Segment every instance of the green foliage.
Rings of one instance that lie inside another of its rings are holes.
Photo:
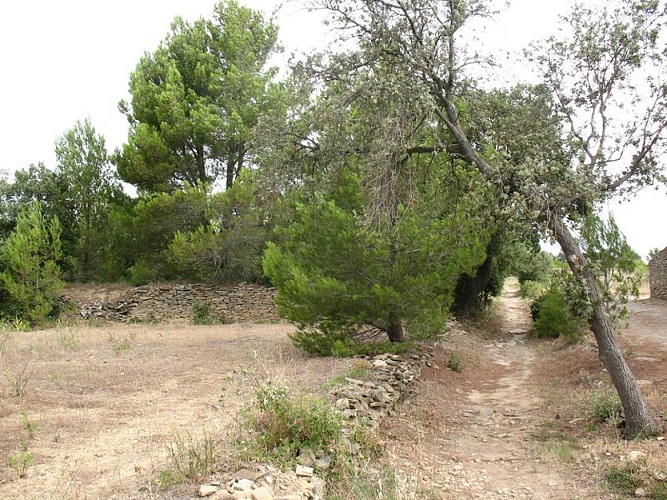
[[[427,335],[442,330],[457,278],[465,270],[469,270],[482,259],[485,245],[484,236],[466,211],[473,207],[461,204],[455,213],[448,212],[446,207],[425,204],[401,211],[400,222],[389,231],[365,226],[363,219],[365,201],[356,176],[349,172],[339,181],[339,188],[329,195],[319,195],[307,203],[297,203],[294,219],[289,226],[276,228],[276,241],[268,244],[263,261],[264,273],[278,289],[277,301],[280,314],[297,324],[299,331],[294,337],[305,349],[326,354],[334,350],[333,346],[350,346],[349,338],[370,325],[389,333],[393,324],[404,322],[411,333]]]
[[[604,476],[610,487],[615,492],[627,496],[634,496],[635,491],[639,488],[645,486],[644,480],[640,476],[641,468],[636,464],[627,464],[622,467],[612,466],[605,472]]]
[[[541,338],[551,338],[564,337],[571,341],[579,341],[583,336],[586,326],[586,321],[574,311],[570,303],[568,303],[564,289],[560,285],[557,281],[553,281],[546,293],[534,301],[531,305],[531,315],[534,320],[534,330],[537,336]]]
[[[192,306],[193,318],[193,323],[196,325],[210,325],[215,322],[211,315],[211,304],[207,302],[196,301]]]
[[[41,322],[58,310],[60,296],[65,283],[60,279],[61,271],[58,262],[62,257],[60,238],[61,227],[56,217],[50,220],[44,216],[41,205],[34,201],[19,213],[16,226],[0,250],[0,266],[5,269],[0,273],[0,288],[4,289],[9,299],[1,311],[6,316],[17,316],[33,323]]]
[[[601,299],[612,319],[617,322],[627,318],[628,314],[626,304],[631,296],[638,297],[642,277],[641,272],[642,267],[637,264],[642,261],[632,249],[616,224],[614,219],[611,215],[606,223],[594,214],[585,219],[582,230],[582,237],[584,241],[585,254],[590,266],[595,270],[603,295]]]
[[[22,409],[21,414],[21,419],[22,427],[27,433],[29,439],[34,439],[35,435],[39,428],[39,422],[29,419],[26,411]]]
[[[245,453],[250,457],[259,460],[269,459],[282,464],[294,463],[301,449],[310,449],[316,451],[330,451],[335,447],[341,437],[341,417],[327,402],[307,396],[296,397],[289,395],[285,389],[269,382],[256,385],[256,397],[259,408],[259,414],[250,417],[250,426],[259,434],[249,443],[245,443],[246,447]]]
[[[262,281],[261,256],[270,234],[270,228],[266,215],[266,207],[262,205],[257,185],[252,174],[244,172],[239,175],[236,183],[225,191],[211,196],[207,204],[206,215],[206,225],[202,224],[198,227],[179,230],[175,235],[169,246],[167,253],[179,276],[184,279],[213,282],[231,282],[246,281],[257,282]]]
[[[624,417],[622,404],[617,394],[611,391],[592,391],[589,398],[591,417],[600,422],[606,422],[616,426],[622,422]]]
[[[461,372],[463,369],[463,364],[459,354],[455,352],[450,352],[448,357],[447,366],[452,370],[456,372]]]
[[[211,183],[223,175],[229,188],[246,162],[250,135],[261,114],[273,105],[273,99],[278,95],[270,81],[275,71],[262,69],[276,48],[277,28],[269,21],[265,21],[260,13],[240,5],[233,0],[222,0],[215,5],[212,20],[201,19],[191,23],[177,17],[172,24],[170,33],[154,52],[143,55],[130,79],[131,103],[121,102],[120,109],[127,117],[131,127],[128,142],[115,156],[114,160],[123,179],[146,191],[167,192],[184,184]]]
[[[160,475],[158,487],[164,488],[190,480],[200,480],[213,471],[216,464],[216,446],[209,434],[205,432],[199,440],[189,434],[183,435],[176,431],[171,442],[167,446],[168,467]]]
[[[112,204],[124,197],[120,184],[116,178],[108,159],[104,138],[97,134],[89,119],[77,123],[56,141],[55,153],[58,165],[55,175],[61,180],[65,205],[68,214],[69,232],[75,240],[71,249],[72,265],[70,272],[73,278],[86,281],[94,277],[97,269],[101,264],[106,236],[106,225],[108,213]]]
[[[32,464],[34,459],[34,454],[26,450],[22,450],[17,454],[9,454],[7,457],[7,462],[9,467],[16,472],[17,476],[21,478],[25,477],[29,468]]]
[[[539,281],[534,281],[528,280],[521,283],[520,287],[520,291],[521,297],[525,299],[528,298],[534,300],[543,295],[546,291],[548,285],[543,282]],[[535,317],[532,319],[536,319],[536,315]]]

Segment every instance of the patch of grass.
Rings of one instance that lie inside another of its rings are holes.
[[[589,395],[590,413],[592,418],[600,422],[606,422],[616,426],[620,424],[624,418],[622,404],[616,392],[609,390],[593,391]]]
[[[618,467],[614,466],[610,468],[605,472],[604,477],[610,488],[613,492],[629,496],[634,496],[634,492],[641,487],[645,487],[645,482],[640,476],[640,467],[635,464],[627,464],[623,467]]]
[[[33,453],[26,450],[22,450],[15,454],[9,454],[7,457],[7,462],[9,467],[16,472],[18,477],[21,478],[25,477],[27,475],[27,471],[32,464],[34,459]]]
[[[200,439],[196,439],[190,434],[183,435],[175,431],[173,440],[167,447],[168,465],[166,469],[162,471],[156,481],[159,488],[163,489],[190,480],[194,481],[202,478],[208,474],[215,468],[216,460],[216,446],[209,434],[205,432]]]
[[[24,409],[21,413],[22,427],[28,434],[28,439],[33,439],[35,435],[39,428],[39,423],[36,421],[31,421],[28,417],[27,413]]]
[[[339,385],[344,384],[347,378],[351,378],[355,379],[364,380],[370,373],[372,365],[366,360],[359,359],[354,361],[352,366],[348,372],[340,375],[328,381],[325,385],[325,389],[330,389]]]
[[[244,458],[259,461],[270,461],[282,466],[294,463],[301,449],[310,449],[316,452],[329,452],[335,448],[341,437],[342,422],[339,414],[326,401],[308,396],[295,397],[289,394],[285,388],[268,381],[256,384],[255,393],[259,412],[247,414],[247,423],[256,436],[249,440],[240,442],[240,450]]]
[[[463,366],[462,361],[458,353],[451,351],[448,357],[447,366],[452,370],[456,372],[460,372],[463,370]]]
[[[108,341],[111,345],[113,351],[117,355],[127,351],[131,348],[131,339],[134,338],[134,334],[126,334],[118,337],[112,333],[109,332]]]
[[[195,301],[192,306],[193,320],[194,325],[210,325],[214,323],[214,320],[211,314],[211,306],[209,302]]]
[[[558,461],[562,463],[567,463],[572,459],[573,451],[573,442],[570,440],[550,440],[545,445],[545,450],[548,454],[552,456]]]
[[[5,367],[4,374],[9,386],[10,396],[19,398],[23,397],[25,394],[27,386],[34,371],[33,365],[26,364],[19,366],[13,366],[9,364]]]
[[[69,328],[64,328],[66,329],[59,330],[57,334],[57,341],[59,346],[64,350],[69,350],[74,351],[78,349],[80,345],[80,339],[78,335]]]
[[[658,500],[667,500],[667,484],[660,482],[653,482],[649,489],[649,494],[651,499]]]
[[[334,500],[399,500],[420,498],[424,499],[437,498],[436,494],[432,496],[422,491],[418,491],[418,482],[416,477],[403,478],[398,475],[394,469],[384,466],[378,468],[369,461],[361,461],[356,463],[350,462],[347,467],[327,479],[327,498]]]

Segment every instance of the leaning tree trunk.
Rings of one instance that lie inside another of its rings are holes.
[[[405,341],[405,332],[403,326],[402,320],[397,314],[391,313],[389,318],[390,322],[387,328],[387,333],[388,337],[391,342],[401,342]]]
[[[621,400],[625,416],[625,425],[624,434],[626,438],[631,439],[641,435],[650,435],[658,432],[658,427],[651,414],[645,399],[623,355],[610,317],[603,302],[601,292],[595,274],[588,266],[585,258],[577,242],[569,230],[558,217],[552,216],[549,221],[549,226],[566,256],[570,268],[575,275],[583,279],[591,300],[593,311],[591,326],[598,346],[600,358],[608,372]]]

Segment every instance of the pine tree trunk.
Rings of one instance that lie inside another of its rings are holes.
[[[401,319],[396,315],[392,314],[390,318],[390,323],[387,329],[387,333],[388,337],[391,342],[401,342],[405,341],[405,335],[403,325]]]
[[[651,414],[645,399],[623,355],[611,320],[603,302],[601,293],[595,275],[588,266],[578,243],[560,219],[554,216],[549,221],[549,226],[566,256],[572,272],[583,279],[589,293],[593,309],[593,316],[590,323],[598,346],[600,359],[606,368],[622,402],[625,418],[625,424],[624,435],[628,440],[642,435],[649,435],[657,433],[659,429]]]

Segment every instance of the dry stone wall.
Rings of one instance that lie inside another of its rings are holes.
[[[102,319],[114,321],[166,322],[193,322],[193,309],[196,303],[209,306],[211,319],[227,322],[275,321],[279,319],[276,310],[275,297],[276,293],[275,289],[247,283],[242,283],[232,287],[224,287],[201,284],[150,285],[135,288],[129,295],[115,302],[96,301],[86,304],[79,304],[81,315],[87,319]]]
[[[651,298],[655,298],[667,300],[667,247],[661,251],[649,262],[650,282],[650,294]]]

